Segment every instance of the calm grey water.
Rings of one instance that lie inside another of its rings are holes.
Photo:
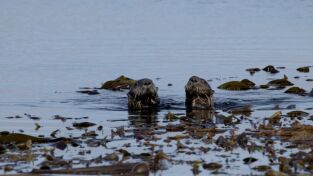
[[[53,0],[0,0],[0,130],[17,130],[23,128],[27,133],[38,134],[34,129],[34,122],[26,119],[18,120],[8,120],[3,117],[27,113],[43,117],[40,123],[44,126],[40,132],[48,134],[61,124],[51,120],[51,116],[57,114],[74,117],[88,116],[93,121],[103,123],[108,133],[112,127],[129,123],[126,122],[116,124],[106,121],[114,119],[127,119],[125,92],[101,91],[101,95],[87,96],[75,92],[80,87],[98,87],[103,82],[123,74],[135,79],[146,77],[152,78],[160,89],[160,96],[180,102],[184,102],[184,86],[190,76],[197,75],[214,80],[210,83],[214,89],[224,81],[244,78],[248,78],[261,85],[273,78],[281,78],[285,73],[296,83],[309,91],[313,87],[313,83],[305,82],[305,78],[313,77],[312,72],[308,74],[297,73],[295,69],[300,66],[313,65],[313,1],[309,0],[146,0]],[[286,101],[284,105],[299,103],[299,107],[311,107],[312,99],[283,95],[282,91],[266,92],[251,91],[247,93],[216,91],[216,98],[220,100],[235,98],[264,102],[274,95]],[[288,67],[277,75],[270,75],[262,72],[252,76],[243,70],[249,67],[263,67],[269,64]],[[260,117],[273,112],[259,112]],[[301,76],[301,80],[293,80],[293,76]],[[172,83],[173,87],[168,87],[167,83]],[[168,174],[175,174],[172,169]]]

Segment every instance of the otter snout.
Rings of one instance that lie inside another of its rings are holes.
[[[185,87],[186,97],[186,104],[187,108],[192,109],[203,109],[214,110],[213,95],[214,91],[211,88],[207,81],[201,78],[196,76],[192,76]]]

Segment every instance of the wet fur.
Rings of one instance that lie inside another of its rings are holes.
[[[128,106],[130,110],[137,110],[154,108],[158,106],[160,102],[159,96],[158,96],[157,92],[157,88],[154,84],[152,80],[146,78],[136,81],[135,83],[130,89],[129,93],[128,94]]]
[[[196,76],[192,76],[185,87],[186,97],[186,105],[187,109],[201,109],[214,110],[213,94],[214,92],[211,88],[207,81],[203,79]]]

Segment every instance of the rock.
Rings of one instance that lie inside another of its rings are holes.
[[[254,87],[255,85],[256,84],[251,81],[246,79],[241,80],[243,81],[233,81],[227,82],[223,84],[218,87],[219,89],[230,90],[235,91],[248,90]]]
[[[274,74],[279,72],[274,66],[270,65],[269,65],[264,68],[263,69],[264,71]]]
[[[303,89],[298,87],[293,87],[289,88],[289,89],[285,91],[285,93],[292,94],[297,94],[302,95],[306,93],[307,92]]]
[[[286,86],[290,86],[295,85],[289,81],[287,76],[284,76],[284,78],[280,79],[273,80],[268,83],[269,86],[276,86],[280,87],[281,86],[285,87]]]
[[[310,70],[311,69],[307,66],[303,67],[297,68],[297,71],[305,73],[308,73]]]
[[[136,81],[132,79],[124,76],[123,75],[117,78],[118,79],[108,81],[103,84],[102,84],[101,88],[104,89],[113,90],[130,89],[130,88],[135,82]]]

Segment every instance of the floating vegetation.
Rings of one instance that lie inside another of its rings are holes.
[[[247,79],[244,79],[240,81],[233,81],[227,82],[223,84],[218,87],[220,89],[235,91],[239,91],[252,89],[255,85],[256,84],[251,81]]]
[[[299,87],[293,87],[289,88],[289,89],[285,91],[285,93],[294,94],[303,95],[307,92],[305,90]]]
[[[308,66],[303,67],[297,68],[297,71],[301,72],[306,73],[310,72],[310,67]]]
[[[306,101],[311,98],[289,95],[283,92],[308,96],[303,88],[293,87],[283,91],[284,87],[293,85],[285,75],[283,79],[271,80],[268,84],[259,86],[247,79],[224,83],[218,88],[228,90],[242,90],[257,89],[246,96],[253,96],[257,94],[270,93],[271,89],[288,100],[266,96],[263,104],[252,98],[244,97],[246,92],[227,92],[227,95],[236,94],[235,98],[219,99],[220,91],[216,93],[217,106],[214,112],[206,110],[185,109],[180,106],[176,110],[167,104],[154,112],[141,111],[137,113],[129,112],[126,122],[97,120],[87,117],[70,117],[59,115],[55,115],[49,118],[27,114],[5,117],[6,121],[28,120],[32,123],[31,129],[22,129],[18,132],[0,131],[0,163],[0,174],[49,175],[74,175],[78,174],[87,175],[140,175],[159,174],[173,172],[180,168],[188,175],[211,175],[215,174],[226,175],[239,175],[247,170],[252,175],[283,175],[312,174],[313,165],[312,148],[313,136],[312,107],[303,107],[303,104],[297,104],[298,101]],[[46,127],[46,119],[57,124],[57,128]],[[82,88],[80,93],[92,94],[93,88]],[[248,72],[256,72],[260,69],[253,68]],[[272,68],[268,67],[265,71],[274,72]],[[87,98],[99,98],[99,96],[91,96]],[[118,86],[115,90],[123,89]]]
[[[269,82],[268,83],[269,86],[282,86],[280,87],[290,86],[294,85],[294,84],[290,82],[286,76],[284,78],[280,79],[273,80]]]
[[[104,89],[114,90],[129,89],[135,82],[136,81],[132,79],[124,76],[123,75],[114,80],[108,81],[102,84],[101,88]]]

